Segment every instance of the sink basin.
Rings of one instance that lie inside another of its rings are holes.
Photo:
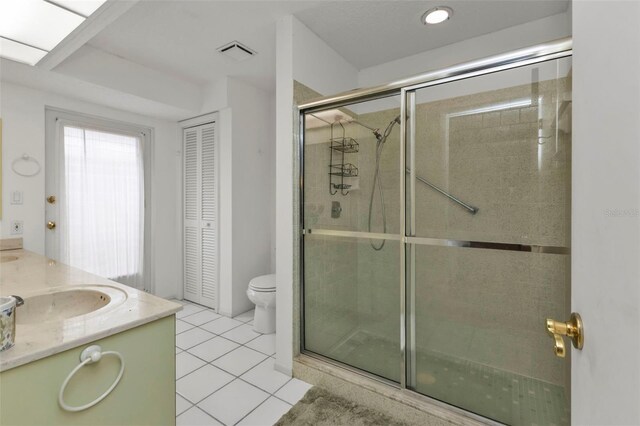
[[[1,255],[0,258],[0,263],[4,263],[13,261],[18,260],[18,258],[17,256],[9,255]]]
[[[46,293],[24,297],[24,305],[18,308],[16,316],[17,324],[36,324],[55,321],[62,321],[104,310],[109,307],[114,307],[124,302],[127,297],[125,292],[115,287],[94,285],[50,290]]]

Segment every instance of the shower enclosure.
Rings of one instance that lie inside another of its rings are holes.
[[[490,419],[509,424],[570,424],[570,359],[557,357],[545,328],[545,319],[570,317],[571,40],[559,41],[443,70],[388,85],[300,104],[301,162],[301,352]]]

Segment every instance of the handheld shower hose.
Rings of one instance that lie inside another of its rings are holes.
[[[375,170],[369,205],[368,216],[368,232],[372,232],[372,217],[373,205],[376,189],[379,195],[380,200],[383,231],[385,234],[387,229],[384,196],[380,174],[380,164],[383,147],[395,124],[400,124],[400,116],[396,116],[387,126],[383,134],[379,129],[372,130],[377,140],[376,147]],[[378,247],[371,239],[370,244],[374,250],[379,251],[384,247],[386,240],[382,240]]]

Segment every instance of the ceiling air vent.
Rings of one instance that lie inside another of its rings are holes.
[[[243,61],[249,59],[257,53],[255,51],[237,41],[233,41],[217,49],[219,53],[220,53],[237,61]]]

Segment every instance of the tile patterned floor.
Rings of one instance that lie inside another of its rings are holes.
[[[176,422],[177,426],[238,425],[271,426],[296,403],[302,398],[311,385],[274,370],[275,334],[265,335],[254,332],[252,328],[253,310],[231,319],[220,315],[207,308],[185,301],[178,301],[184,305],[184,309],[176,315]]]

